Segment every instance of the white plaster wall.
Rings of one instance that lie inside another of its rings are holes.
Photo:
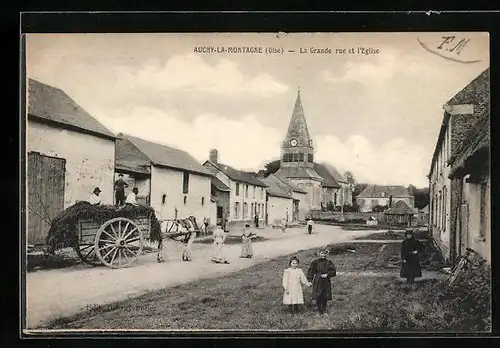
[[[27,128],[27,152],[38,152],[44,155],[62,158],[66,160],[64,203],[64,209],[72,205],[78,200],[87,200],[95,187],[99,187],[101,191],[101,199],[104,204],[113,204],[114,190],[113,192],[114,178],[115,144],[112,140],[55,127],[32,121],[28,121]]]
[[[248,193],[248,197],[245,197],[245,187],[246,183],[239,183],[239,196],[236,195],[236,182],[231,179],[229,183],[230,191],[230,216],[229,221],[234,221],[253,220],[253,216],[251,214],[251,207],[252,203],[257,204],[263,204],[265,208],[262,208],[262,211],[265,211],[266,196],[266,188],[257,186],[255,186],[256,191],[255,198],[253,196],[253,189],[254,185],[249,185]],[[237,219],[234,214],[235,210],[235,206],[236,202],[239,202],[239,216]],[[248,210],[246,215],[244,218],[243,215],[244,203],[247,203]],[[261,217],[264,218],[266,214],[262,213]]]
[[[270,196],[268,201],[268,205],[269,223],[273,223],[276,219],[286,219],[288,211],[288,217],[287,221],[292,223],[293,217],[293,200],[291,199],[278,197]]]
[[[177,208],[177,218],[185,218],[191,215],[195,216],[200,223],[205,218],[210,217],[211,211],[210,193],[211,187],[211,182],[210,177],[190,173],[189,178],[189,193],[183,194],[183,172],[160,167],[152,166],[151,175],[151,206],[155,209],[157,216],[163,219],[171,219],[175,218],[175,211]],[[166,199],[165,204],[162,204],[162,195],[166,193]],[[188,197],[184,205],[184,196]],[[204,205],[200,202],[204,196]]]

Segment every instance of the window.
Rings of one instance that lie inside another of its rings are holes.
[[[263,199],[264,197],[264,190],[262,186],[260,189],[260,198]]]
[[[184,196],[183,202],[185,206],[187,202],[187,196]]]
[[[245,197],[248,198],[248,185],[245,185]]]
[[[253,197],[255,200],[256,192],[256,188],[257,187],[253,186]]]
[[[299,153],[299,161],[302,162],[304,161],[304,153]]]
[[[234,216],[235,218],[239,218],[239,202],[235,202],[234,211]]]
[[[308,154],[308,162],[313,163],[313,154]]]
[[[248,204],[245,202],[243,205],[243,216],[242,216],[244,220],[247,216],[248,210]]]
[[[189,193],[189,172],[184,172],[183,175],[183,193],[185,194]]]
[[[236,183],[236,191],[235,189],[236,193],[236,196],[239,196],[239,191],[240,187],[239,183]]]
[[[255,215],[254,210],[254,203],[252,203],[251,206],[251,216],[254,216]]]
[[[443,222],[442,221],[443,232],[447,231],[446,230],[446,224],[447,216],[446,218],[447,211],[446,207],[447,197],[447,189],[448,188],[444,187],[443,192],[443,218],[442,216]]]
[[[203,207],[204,203],[204,197],[202,197],[201,200],[201,204]]]

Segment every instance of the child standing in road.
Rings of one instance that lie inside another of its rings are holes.
[[[326,311],[327,301],[332,299],[331,283],[330,278],[336,276],[336,270],[333,262],[327,259],[328,249],[325,248],[320,250],[319,254],[319,258],[312,262],[307,274],[307,278],[313,285],[313,299],[315,300],[320,314],[324,314]]]
[[[307,221],[307,226],[308,234],[312,234],[312,231],[314,223],[310,217]]]
[[[251,239],[255,237],[254,236],[250,230],[250,225],[246,223],[244,230],[243,229],[242,242],[242,249],[240,257],[243,258],[252,258],[253,254],[252,243]]]
[[[229,263],[225,258],[224,254],[223,253],[223,248],[226,237],[225,233],[224,232],[220,227],[221,226],[217,226],[214,231],[213,233],[214,243],[213,242],[214,248],[214,254],[212,258],[212,262],[229,264]]]
[[[289,309],[292,314],[298,313],[301,311],[301,307],[304,303],[302,285],[311,286],[311,284],[306,278],[301,268],[298,268],[299,264],[299,260],[297,257],[293,257],[289,262],[289,267],[284,271],[282,283],[284,290],[283,300],[283,304],[287,305]]]

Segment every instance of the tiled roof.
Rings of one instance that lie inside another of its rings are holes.
[[[314,163],[314,168],[319,175],[323,178],[322,186],[324,187],[339,188],[341,187],[334,177],[332,172],[323,164]]]
[[[490,147],[490,114],[488,109],[467,135],[466,139],[454,153],[450,161],[451,167],[451,177],[459,173],[460,169],[463,169],[467,166],[468,160],[481,151],[486,155]]]
[[[275,174],[271,174],[267,177],[269,178],[273,178],[278,185],[283,188],[286,187],[290,189],[291,191],[304,194],[307,194],[307,192],[299,187],[291,181],[284,177]],[[279,184],[282,183],[282,185]]]
[[[322,163],[322,164],[330,173],[336,181],[338,183],[347,183],[347,181],[346,179],[333,165],[325,163]]]
[[[387,198],[391,196],[400,198],[405,197],[413,197],[408,191],[406,187],[400,185],[392,186],[369,185],[355,198],[380,198],[385,197]]]
[[[252,174],[244,171],[238,170],[227,165],[219,163],[214,163],[210,161],[207,161],[217,168],[226,175],[232,180],[235,181],[249,184],[262,187],[266,187],[266,185]]]
[[[160,144],[151,142],[146,140],[128,135],[120,134],[122,138],[127,140],[134,145],[150,160],[153,165],[163,166],[171,168],[183,170],[203,175],[211,175],[208,171],[189,154],[185,151]]]
[[[69,127],[96,135],[114,139],[116,136],[80,106],[62,90],[45,84],[33,79],[28,79],[27,93],[28,95],[28,117],[32,117],[58,124],[63,127]]]
[[[292,178],[297,178],[314,179],[319,181],[323,181],[323,179],[313,168],[295,167],[281,167],[275,174],[289,179]]]
[[[116,162],[115,166],[115,170],[119,172],[135,173],[146,174],[150,174],[150,170],[149,168],[145,166],[139,165],[137,163],[131,162],[128,163],[124,161],[119,161],[121,162]]]
[[[271,196],[283,198],[293,199],[292,195],[287,192],[280,187],[274,180],[267,178],[263,179],[261,179],[267,186],[267,193]]]
[[[222,191],[229,192],[230,190],[230,188],[225,185],[221,180],[214,176],[212,176],[211,179],[211,183],[217,190]]]
[[[445,106],[451,106],[463,104],[472,104],[474,109],[472,117],[479,118],[484,113],[485,109],[489,109],[490,97],[490,70],[489,68],[484,71],[467,85],[446,103]],[[445,134],[450,117],[449,113],[445,112],[432,158],[429,172],[429,176],[431,175],[435,163],[440,150],[440,145]]]
[[[396,202],[393,206],[386,211],[385,210],[385,214],[390,215],[411,215],[415,214],[415,210],[408,206],[406,202],[402,200]]]

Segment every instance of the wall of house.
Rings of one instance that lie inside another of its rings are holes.
[[[227,214],[230,214],[230,208],[229,199],[230,193],[228,192],[223,191],[213,190],[213,197],[215,200],[215,207],[220,206],[222,207],[223,211],[223,216],[226,220]],[[215,219],[211,220],[212,225],[217,223],[217,219],[216,211],[217,213],[216,209],[214,213],[214,218]]]
[[[259,217],[259,224],[261,224],[265,221],[266,207],[265,208],[266,200],[266,195],[267,191],[265,187],[256,186],[244,183],[238,183],[230,179],[229,187],[231,188],[229,201],[230,205],[230,214],[229,223],[233,226],[239,226],[245,223],[250,223],[254,221],[255,205],[260,205],[257,209]],[[248,196],[245,195],[245,187],[248,185]],[[237,191],[236,187],[239,184],[239,191],[237,196]],[[254,211],[252,214],[252,203],[254,206]],[[253,190],[255,186],[255,195],[254,197]]]
[[[370,198],[356,197],[356,202],[359,206],[360,212],[371,212],[374,206],[378,205],[385,206],[389,206],[389,202],[390,198],[386,197]],[[411,207],[414,208],[414,197],[392,197],[392,204],[394,204],[398,201],[403,201]]]
[[[285,220],[289,223],[293,221],[293,199],[270,196],[267,203],[268,205],[268,218],[269,224],[273,224],[275,220]]]
[[[295,192],[296,191],[292,192],[292,197],[299,200],[299,218],[298,216],[299,221],[305,221],[306,217],[307,212],[308,214],[309,208],[308,210],[306,203],[307,205],[306,199],[307,201],[307,194],[303,193]]]
[[[66,162],[64,208],[72,205],[78,200],[87,200],[95,187],[99,187],[101,191],[101,199],[104,204],[113,204],[114,188],[114,175],[115,145],[114,141],[91,135],[54,127],[33,121],[28,121],[27,128],[27,152],[37,152],[49,156],[64,158]]]
[[[307,192],[306,197],[306,204],[307,210],[316,210],[321,208],[322,196],[322,190],[321,183],[318,181],[306,179],[300,179],[288,178],[301,189]]]
[[[131,192],[134,187],[137,187],[139,191],[137,198],[138,203],[146,205],[149,205],[150,199],[150,177],[146,176],[122,173],[123,175],[123,181],[129,185],[129,186],[125,188],[125,198]],[[118,180],[119,173],[115,173],[114,181]]]
[[[155,166],[151,167],[151,201],[150,205],[155,209],[157,216],[162,219],[175,219],[177,210],[177,218],[185,218],[191,215],[195,216],[197,220],[201,222],[205,218],[209,218],[211,213],[210,196],[211,198],[211,182],[210,177],[199,175],[192,173],[189,174],[189,189],[187,194],[183,194],[183,171],[174,170]],[[162,204],[162,195],[166,193],[166,199],[164,204]],[[186,201],[184,204],[184,197],[186,197]]]

